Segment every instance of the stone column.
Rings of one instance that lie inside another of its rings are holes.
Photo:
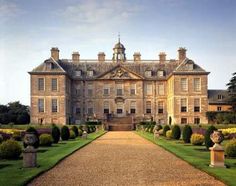
[[[33,146],[37,139],[36,138],[35,134],[31,132],[26,132],[25,136],[24,137],[24,142],[27,146],[23,151],[23,167],[25,168],[29,168],[36,167],[37,165],[37,151]]]

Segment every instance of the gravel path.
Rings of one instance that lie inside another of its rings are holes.
[[[76,152],[64,160],[52,169],[34,180],[28,185],[47,186],[61,186],[84,185],[88,186],[105,185],[130,185],[128,186],[135,185],[181,185],[185,186],[196,185],[205,185],[203,186],[215,185],[219,186],[224,184],[205,173],[196,169],[177,157],[132,132],[109,132],[90,144]]]

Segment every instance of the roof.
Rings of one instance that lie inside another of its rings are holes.
[[[212,90],[208,90],[208,98],[209,104],[229,105],[230,103],[230,98],[229,94],[227,90],[217,89],[219,90],[214,90],[210,89]]]

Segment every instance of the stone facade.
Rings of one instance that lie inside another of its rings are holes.
[[[175,60],[166,60],[166,53],[160,52],[159,59],[149,60],[142,60],[140,52],[134,52],[134,60],[127,60],[124,47],[119,41],[115,46],[112,60],[106,60],[104,52],[99,52],[97,60],[86,60],[80,59],[80,55],[77,51],[72,54],[72,59],[59,59],[59,51],[56,47],[51,49],[51,57],[30,72],[31,78],[31,122],[44,124],[53,123],[60,124],[81,123],[88,119],[106,119],[109,117],[122,117],[131,116],[135,119],[140,120],[146,119],[147,120],[153,119],[158,123],[180,124],[181,123],[208,123],[205,114],[208,109],[207,77],[209,73],[207,72],[194,62],[186,57],[186,49],[182,48],[178,49],[179,58]]]

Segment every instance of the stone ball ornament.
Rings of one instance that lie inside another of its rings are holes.
[[[216,144],[220,144],[224,139],[223,135],[221,131],[215,131],[210,135],[210,139]]]
[[[32,132],[26,132],[24,138],[24,143],[28,146],[25,148],[32,147],[33,147],[34,144],[37,140],[36,135]]]

